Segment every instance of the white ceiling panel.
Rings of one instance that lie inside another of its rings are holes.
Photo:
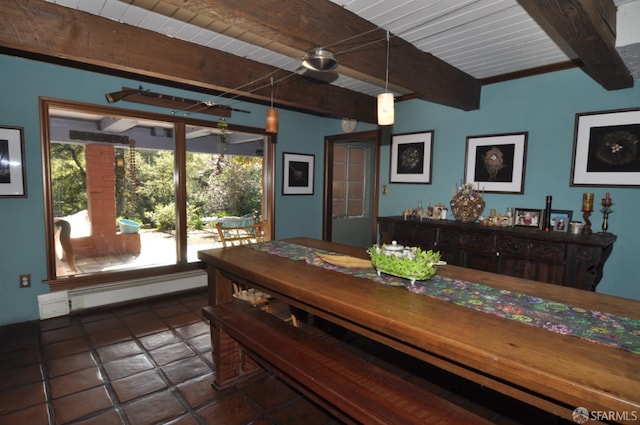
[[[103,6],[97,14],[97,15],[114,20],[120,22],[129,5],[123,2],[116,0],[106,0]]]
[[[576,57],[572,52],[568,54],[552,40],[515,0],[329,0],[340,6],[405,40],[423,51],[428,52],[478,79],[495,77],[529,69],[566,62]],[[224,35],[197,26],[153,11],[160,1],[150,0],[146,3],[114,0],[81,1],[77,0],[45,0],[59,5],[77,9],[215,49],[293,72],[297,70],[301,58],[292,57]],[[332,84],[371,95],[380,94],[380,87],[342,75]],[[323,45],[328,46],[344,40],[325,40]],[[616,0],[617,5],[636,0]],[[141,4],[147,8],[134,5]]]

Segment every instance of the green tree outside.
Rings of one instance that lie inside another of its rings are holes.
[[[187,212],[189,228],[197,229],[203,227],[203,217],[220,216],[240,216],[261,211],[262,195],[262,158],[213,154],[187,153]],[[174,152],[139,149],[135,149],[135,181],[125,172],[130,154],[128,148],[117,148],[114,157],[114,165],[116,172],[116,215],[139,221],[148,226],[164,230],[174,230],[175,224]],[[86,181],[86,165],[83,145],[51,143],[52,188],[53,187],[56,216],[70,215],[87,208]]]

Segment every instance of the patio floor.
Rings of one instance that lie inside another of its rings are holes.
[[[57,260],[57,272],[58,276],[122,270],[158,266],[176,263],[176,243],[174,234],[153,229],[141,229],[140,233],[141,241],[141,253],[137,256],[126,255],[120,256],[108,256],[89,258],[80,258],[75,261],[80,272],[74,273],[65,262]],[[187,238],[187,250],[189,262],[198,261],[197,254],[199,250],[223,247],[216,232],[211,230],[189,231]]]

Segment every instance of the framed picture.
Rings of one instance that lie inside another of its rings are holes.
[[[576,114],[571,186],[640,186],[640,150],[638,144],[640,137],[640,109],[627,109],[623,110],[583,113]]]
[[[564,232],[568,232],[569,224],[572,219],[572,210],[557,210],[551,209],[550,219],[552,228],[553,231]]]
[[[5,197],[26,197],[26,179],[24,157],[24,145],[23,128],[17,127],[3,127],[0,127],[0,196]]]
[[[533,209],[515,208],[515,220],[514,224],[515,226],[535,228],[540,228],[543,216],[543,210],[539,209]]]
[[[398,134],[392,136],[390,171],[390,183],[414,183],[431,184],[434,131],[426,131],[428,132]]]
[[[528,132],[519,133],[473,136],[467,137],[466,144],[465,170],[464,181],[478,187],[483,191],[490,193],[524,193],[525,168]]]
[[[312,195],[314,192],[314,169],[315,155],[309,154],[285,153],[283,155],[283,184],[282,195]]]

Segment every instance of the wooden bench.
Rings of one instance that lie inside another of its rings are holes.
[[[297,328],[246,303],[234,299],[232,302],[203,308],[203,314],[210,322],[217,371],[214,386],[225,388],[248,376],[262,371],[258,364],[274,373],[342,420],[347,423],[400,425],[411,424],[490,424],[490,422],[452,403],[373,364],[346,347],[344,343],[314,328]]]

